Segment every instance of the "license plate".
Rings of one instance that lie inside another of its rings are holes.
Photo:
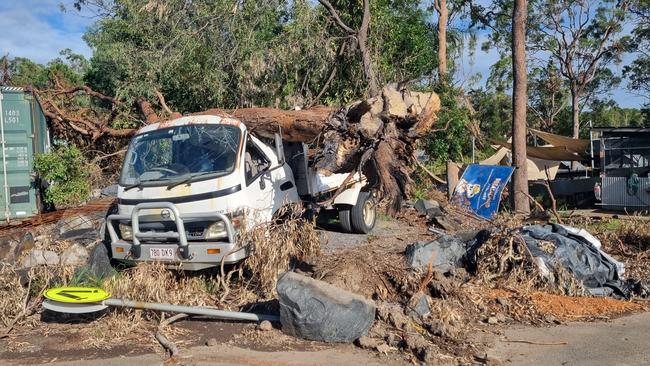
[[[173,259],[175,258],[173,249],[171,248],[150,248],[150,258],[153,259]]]

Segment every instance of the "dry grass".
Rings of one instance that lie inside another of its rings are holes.
[[[20,277],[13,267],[8,265],[0,267],[0,322],[4,327],[8,327],[17,315],[24,311],[24,300],[28,294],[28,289],[22,286],[20,281]]]
[[[256,291],[263,297],[270,297],[274,296],[278,275],[288,269],[292,261],[306,261],[320,254],[320,241],[317,235],[313,224],[304,219],[301,207],[288,205],[276,214],[277,220],[272,222],[259,225],[249,230],[243,230],[240,235],[241,242],[248,247],[250,255],[245,261],[244,265],[250,274],[250,280]]]
[[[74,273],[74,269],[67,266],[58,266],[50,267],[44,266],[31,268],[23,273],[23,277],[27,285],[23,287],[21,276],[13,266],[6,264],[0,265],[0,324],[6,328],[0,333],[0,337],[5,335],[11,331],[14,327],[25,323],[34,324],[38,321],[30,316],[35,313],[42,300],[42,294],[47,288],[58,286],[65,286],[72,280]]]

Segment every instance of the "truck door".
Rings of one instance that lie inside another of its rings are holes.
[[[270,220],[274,211],[275,199],[275,193],[273,178],[270,171],[271,161],[255,143],[250,136],[247,136],[245,149],[244,160],[245,183],[246,185],[245,194],[246,205],[249,209],[248,215],[252,215],[251,219],[257,222],[262,222]]]

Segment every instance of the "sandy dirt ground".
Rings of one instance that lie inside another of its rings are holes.
[[[495,345],[488,353],[509,365],[517,366],[534,365],[615,365],[623,366],[632,365],[650,365],[650,312],[645,312],[638,314],[622,317],[609,322],[579,323],[574,323],[546,328],[530,327],[515,327],[504,331],[504,335],[495,339]]]
[[[521,366],[530,365],[650,365],[650,336],[650,313],[646,312],[627,316],[606,322],[574,323],[549,327],[518,326],[502,329],[501,335],[485,335],[494,345],[488,353],[493,361],[506,365]],[[194,346],[183,350],[180,357],[174,360],[179,365],[248,365],[291,366],[336,365],[406,365],[404,361],[398,358],[363,350],[349,344],[332,345],[314,344],[303,350],[257,350],[225,343],[208,346]],[[0,365],[25,365],[38,364],[61,365],[91,365],[102,366],[135,365],[143,366],[164,364],[164,357],[160,352],[150,352],[143,354],[131,353],[125,348],[95,354],[89,353],[78,354],[76,360],[68,353],[59,356],[53,355],[0,360]],[[168,360],[165,364],[173,364]]]

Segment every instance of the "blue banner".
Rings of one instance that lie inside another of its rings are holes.
[[[479,216],[489,220],[493,219],[497,212],[500,202],[502,192],[509,180],[514,170],[513,167],[506,166],[478,165],[472,164],[467,167],[456,187],[451,202],[460,207],[465,208],[470,210]]]

